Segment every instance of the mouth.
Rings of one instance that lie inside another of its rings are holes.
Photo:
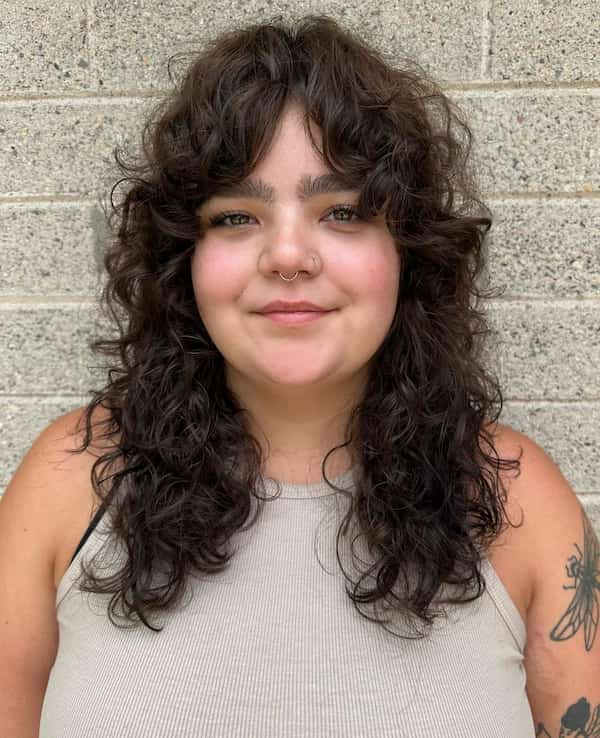
[[[334,312],[335,311],[285,311],[275,312],[259,313],[262,317],[267,318],[274,322],[286,325],[297,325],[316,321]]]

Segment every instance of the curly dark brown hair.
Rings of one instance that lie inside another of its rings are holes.
[[[398,303],[390,331],[377,351],[364,396],[349,418],[344,445],[329,451],[322,464],[323,478],[328,455],[347,445],[360,467],[352,501],[336,537],[336,545],[353,522],[376,557],[348,595],[355,605],[391,599],[394,608],[416,622],[433,624],[432,602],[444,583],[459,585],[461,595],[443,602],[472,602],[486,589],[478,566],[486,549],[505,528],[506,494],[498,470],[520,466],[518,460],[500,460],[489,428],[502,411],[502,395],[497,379],[487,375],[481,350],[489,329],[477,300],[495,295],[476,285],[483,266],[483,240],[491,225],[490,211],[478,198],[469,158],[473,137],[461,111],[413,59],[396,64],[328,16],[308,15],[293,23],[277,19],[221,34],[196,53],[172,92],[157,104],[144,125],[142,150],[125,162],[115,150],[122,177],[111,192],[110,241],[103,263],[108,276],[100,306],[118,329],[118,336],[90,341],[91,350],[114,358],[105,368],[109,380],[85,407],[85,438],[78,454],[91,444],[94,408],[104,407],[104,437],[118,437],[118,443],[96,459],[91,472],[93,487],[112,518],[112,530],[128,555],[120,571],[103,579],[86,567],[81,591],[111,593],[109,616],[116,626],[117,604],[127,620],[155,629],[148,616],[175,607],[182,599],[188,574],[222,572],[233,555],[227,543],[249,521],[253,497],[258,502],[251,526],[263,508],[263,456],[244,419],[244,411],[224,382],[224,361],[201,320],[192,289],[190,258],[205,229],[197,209],[219,186],[244,180],[265,154],[286,105],[293,101],[322,132],[322,161],[361,190],[357,211],[366,219],[383,209],[388,227],[402,256]],[[375,574],[375,588],[359,590],[362,580]],[[125,196],[115,205],[114,190],[125,181]],[[119,466],[101,479],[98,467]],[[465,597],[476,581],[477,593]]]

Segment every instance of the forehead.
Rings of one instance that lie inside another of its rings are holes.
[[[327,173],[317,176],[303,175],[299,178],[296,188],[296,193],[299,199],[304,200],[326,193],[351,192],[359,192],[359,188],[346,176],[335,173]],[[240,197],[259,200],[269,205],[273,204],[276,199],[275,189],[261,178],[252,176],[238,183],[220,186],[213,192],[212,197],[221,197],[225,198]]]

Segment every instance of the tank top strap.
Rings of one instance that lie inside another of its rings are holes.
[[[489,559],[485,556],[482,560],[481,572],[485,579],[486,587],[497,610],[505,622],[521,653],[523,653],[526,643],[526,625],[519,611],[506,588]]]

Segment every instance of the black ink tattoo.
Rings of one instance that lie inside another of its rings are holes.
[[[550,638],[555,641],[565,640],[574,636],[583,624],[585,647],[587,651],[591,650],[598,629],[600,604],[599,606],[600,576],[599,564],[600,554],[600,545],[590,522],[582,508],[584,535],[584,554],[576,543],[574,545],[579,553],[580,559],[574,555],[569,557],[566,569],[567,576],[575,580],[571,586],[563,585],[563,589],[576,589],[575,593],[567,610],[551,631]]]
[[[590,714],[590,703],[584,698],[582,698],[568,708],[561,718],[560,732],[556,738],[600,738],[600,705],[597,706],[592,714]],[[538,723],[535,734],[536,738],[553,738],[547,731],[542,723]]]

